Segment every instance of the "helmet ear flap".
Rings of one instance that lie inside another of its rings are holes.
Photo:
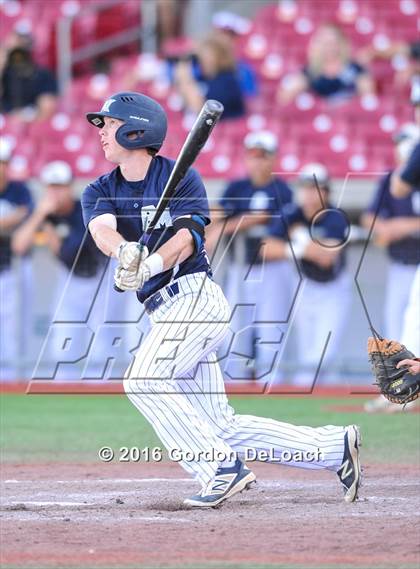
[[[140,148],[143,148],[144,146],[141,140],[141,137],[137,136],[136,138],[131,139],[128,135],[134,132],[140,132],[144,135],[144,131],[134,129],[132,124],[124,123],[117,130],[115,136],[117,142],[123,147],[129,150]]]

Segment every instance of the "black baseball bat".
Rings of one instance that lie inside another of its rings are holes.
[[[222,115],[224,108],[222,104],[218,101],[209,99],[205,102],[196,120],[183,145],[157,205],[156,211],[152,219],[140,240],[140,246],[146,246],[162,214],[167,207],[170,200],[174,195],[178,185],[185,176],[189,167],[192,165],[208,139],[215,125]],[[115,285],[114,289],[119,292],[125,292]]]

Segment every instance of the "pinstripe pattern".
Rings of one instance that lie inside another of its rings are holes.
[[[344,427],[329,426],[317,428],[296,426],[270,419],[246,415],[236,415],[229,404],[225,393],[222,373],[216,355],[216,350],[226,334],[230,316],[228,304],[220,288],[203,273],[182,276],[178,281],[181,292],[174,297],[164,296],[166,302],[151,315],[152,327],[124,378],[125,391],[132,402],[152,425],[156,433],[169,452],[173,449],[195,453],[217,451],[231,457],[232,453],[244,454],[248,448],[271,453],[276,459],[285,451],[315,451],[319,449],[323,455],[322,460],[311,462],[288,462],[288,464],[312,469],[327,468],[336,472],[342,461],[344,448]],[[179,462],[182,466],[205,487],[217,470],[219,463],[215,461],[196,460]]]

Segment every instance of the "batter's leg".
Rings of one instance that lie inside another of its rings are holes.
[[[328,469],[336,472],[343,463],[345,427],[330,425],[316,428],[304,426],[297,426],[272,419],[249,415],[235,414],[227,399],[222,373],[215,353],[210,353],[198,366],[191,378],[178,380],[180,390],[187,396],[193,407],[199,411],[204,420],[211,424],[216,434],[226,442],[236,453],[245,458],[267,457],[266,461],[280,464],[282,458],[287,458],[288,465],[309,469]],[[299,460],[288,459],[294,456]]]
[[[208,284],[210,293],[204,291],[197,295],[185,285],[186,294],[179,294],[172,305],[156,311],[153,315],[152,329],[142,345],[124,381],[124,388],[129,398],[150,423],[170,454],[176,452],[185,456],[190,455],[194,457],[201,453],[208,456],[215,452],[225,456],[233,455],[233,451],[223,439],[217,436],[213,427],[195,408],[178,386],[177,378],[184,375],[219,344],[226,332],[229,312],[226,301],[216,285]],[[200,481],[203,487],[212,479],[219,465],[218,460],[181,460],[180,464]]]

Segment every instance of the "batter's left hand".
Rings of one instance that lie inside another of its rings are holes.
[[[125,269],[120,266],[117,267],[114,274],[114,282],[117,287],[122,290],[127,290],[136,291],[142,288],[145,283],[150,279],[151,273],[150,269],[146,263],[141,263],[137,270],[133,270]]]

